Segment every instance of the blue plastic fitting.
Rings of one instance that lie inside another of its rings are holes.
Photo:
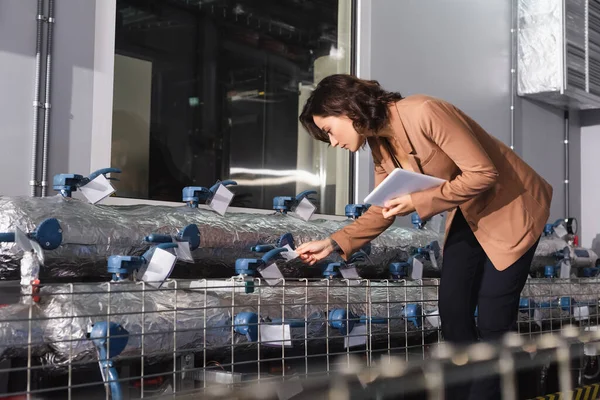
[[[129,336],[129,332],[118,323],[112,322],[108,326],[107,322],[98,322],[93,325],[89,337],[92,341],[98,350],[99,356],[99,363],[105,383],[109,384],[112,400],[122,400],[122,392],[117,371],[113,364],[112,358],[116,357],[122,353],[128,342]],[[108,374],[105,373],[108,368]]]
[[[411,276],[412,272],[412,264],[407,262],[394,262],[389,264],[389,271],[392,279],[403,279]]]
[[[441,249],[437,240],[433,241],[424,247],[421,247],[416,250],[416,254],[418,255],[422,255],[425,259],[430,260],[430,251],[433,251],[436,258],[440,256],[439,255],[441,251]]]
[[[122,171],[117,168],[104,168],[93,172],[87,177],[77,174],[58,174],[53,177],[53,189],[60,192],[63,197],[71,197],[73,192],[85,185],[100,175],[105,175],[111,173],[121,173]],[[108,180],[117,180],[119,179],[107,177]]]
[[[287,319],[283,320],[280,318],[275,318],[277,319],[273,319],[269,322],[266,324],[273,325],[289,325],[291,329],[292,328],[298,328],[303,327],[306,325],[305,320],[301,319]]]
[[[237,259],[235,263],[235,268],[236,274],[240,275],[255,276],[256,272],[261,268],[267,265],[269,261],[274,258],[281,253],[288,250],[285,248],[274,248],[267,251],[268,252],[262,256],[264,257],[257,259]]]
[[[414,228],[417,229],[423,229],[425,226],[427,222],[427,220],[423,221],[417,213],[416,212],[411,214],[411,222]]]
[[[233,185],[237,185],[237,182],[232,180],[227,180],[218,182],[210,188],[195,186],[191,186],[183,188],[182,193],[182,201],[186,203],[189,207],[193,208],[197,208],[199,204],[204,204],[215,194],[217,190],[220,185],[227,186]]]
[[[576,303],[573,299],[569,297],[563,296],[556,300],[553,300],[549,302],[543,302],[539,304],[539,308],[559,308],[564,311],[569,311],[573,308],[572,307]]]
[[[331,279],[339,276],[340,272],[339,270],[343,265],[343,263],[339,262],[332,262],[334,263],[329,263],[325,268],[322,273],[322,276],[326,278]]]
[[[554,278],[558,277],[559,271],[559,267],[557,266],[545,266],[544,269],[544,276],[547,278]]]
[[[534,309],[536,305],[533,299],[527,298],[520,298],[519,305],[519,310],[522,312],[526,312],[532,317],[534,313]]]
[[[198,226],[195,224],[189,224],[176,234],[176,239],[180,241],[187,241],[192,251],[196,249],[200,246],[201,236]],[[152,234],[146,236],[145,241],[152,243],[170,243],[173,241],[171,235],[157,234]]]
[[[300,193],[295,197],[287,196],[279,196],[273,198],[273,209],[281,213],[285,213],[289,212],[301,202],[305,198],[311,199],[307,197],[313,194],[317,194],[317,192],[313,190],[308,190]]]
[[[35,230],[27,235],[29,239],[36,242],[45,250],[53,250],[59,247],[62,242],[62,229],[57,219],[53,218],[49,218],[41,222]],[[0,233],[0,242],[12,243],[16,241],[16,236],[14,232],[8,232],[6,233]]]
[[[408,303],[410,304],[406,304],[402,311],[402,315],[408,322],[412,322],[416,327],[420,327],[421,325],[422,309],[420,304],[412,303]]]
[[[177,243],[160,243],[160,244],[148,250],[141,256],[131,256],[117,255],[109,256],[107,266],[107,272],[112,274],[112,281],[124,281],[129,279],[135,272],[140,270],[142,266],[146,265],[150,260],[156,248],[166,249],[171,248],[177,248]]]
[[[381,317],[369,317],[365,315],[359,316],[355,315],[352,311],[349,312],[345,309],[333,309],[328,314],[328,320],[330,328],[338,330],[343,335],[349,335],[352,331],[355,325],[359,323],[366,324],[370,322],[372,324],[383,324],[387,323],[387,318]]]
[[[544,236],[548,236],[552,234],[554,232],[554,228],[555,228],[560,225],[563,221],[566,221],[563,219],[558,219],[553,223],[549,223],[544,226],[543,234]]]
[[[347,204],[345,207],[345,216],[351,219],[356,219],[358,218],[365,212],[369,209],[371,205],[369,204]]]
[[[258,322],[258,314],[251,312],[242,312],[235,315],[233,323],[234,327],[234,332],[246,336],[250,342],[256,342],[258,339],[258,329],[259,331]]]

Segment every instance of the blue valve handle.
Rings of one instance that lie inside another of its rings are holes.
[[[287,245],[289,245],[292,250],[295,250],[296,246],[295,245],[295,241],[293,235],[290,233],[286,233],[282,235],[281,236],[278,241],[278,246],[276,247],[283,247]]]
[[[196,186],[192,186],[186,187],[182,190],[182,201],[187,203],[187,205],[193,208],[197,208],[199,203],[206,203],[210,197],[215,194],[217,190],[220,185],[227,186],[233,185],[237,185],[237,182],[232,180],[227,180],[218,182],[209,189],[205,187]]]
[[[258,339],[258,314],[251,312],[242,312],[235,315],[233,323],[234,328],[234,332],[239,334],[244,335],[252,342],[256,342]]]
[[[59,247],[62,242],[62,229],[57,219],[53,218],[49,218],[41,222],[33,232],[27,235],[30,239],[35,241],[45,250],[53,250]],[[16,236],[14,232],[8,232],[4,233],[0,233],[0,242],[15,242]]]
[[[251,247],[251,251],[254,252],[261,253],[265,253],[276,248],[274,245],[270,245],[267,244],[263,245],[258,245]]]
[[[99,354],[99,363],[104,381],[109,384],[112,400],[122,400],[122,393],[117,370],[114,367],[112,359],[122,353],[128,342],[129,332],[120,325],[114,322],[110,322],[110,328],[107,328],[107,322],[98,322],[93,325],[90,337],[97,349]],[[105,374],[108,368],[108,375]]]
[[[262,258],[263,263],[267,263],[278,255],[283,252],[289,251],[285,248],[274,248],[266,253]]]
[[[369,209],[371,205],[369,204],[347,204],[345,207],[345,213],[346,217],[353,219],[357,219]]]
[[[387,318],[381,317],[369,317],[365,315],[359,316],[355,315],[352,311],[348,312],[344,309],[332,309],[328,315],[328,321],[331,328],[339,330],[341,334],[348,335],[353,329],[355,324],[359,323],[366,324],[370,322],[372,324],[387,324]]]
[[[296,196],[296,204],[303,200],[304,198],[309,196],[312,194],[316,194],[318,193],[314,190],[307,190],[300,193]]]
[[[415,229],[423,229],[425,226],[427,222],[427,220],[422,220],[419,215],[416,212],[411,214],[411,222],[413,225]]]
[[[317,192],[313,190],[308,190],[300,193],[295,197],[285,196],[279,196],[273,198],[273,209],[283,213],[287,213],[287,212],[292,210],[292,208],[296,206],[306,197],[312,194],[317,194]]]
[[[15,242],[15,233],[13,232],[7,232],[3,233],[0,233],[0,242],[7,243],[11,243]]]
[[[93,180],[99,176],[100,175],[105,175],[109,173],[119,173],[123,172],[120,169],[116,168],[104,168],[93,172],[88,176],[87,180],[88,182]]]
[[[306,325],[305,320],[301,319],[287,319],[283,320],[280,318],[276,318],[278,319],[272,319],[270,323],[268,324],[273,325],[290,325],[290,328],[296,328],[303,327]]]
[[[178,240],[187,241],[189,244],[192,251],[198,248],[200,244],[200,232],[198,227],[194,224],[190,224],[180,231],[178,233],[176,236]],[[174,241],[170,235],[160,234],[154,234],[154,233],[145,237],[145,242],[156,243],[171,243]]]
[[[322,273],[322,276],[329,278],[337,277],[339,274],[339,268],[344,264],[340,262],[335,262],[333,263],[329,263],[325,268]]]

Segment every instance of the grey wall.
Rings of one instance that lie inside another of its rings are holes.
[[[387,88],[400,91],[404,95],[422,93],[442,98],[455,104],[469,114],[494,136],[509,144],[510,140],[511,67],[511,16],[510,1],[502,0],[460,0],[435,2],[435,8],[429,2],[418,0],[377,0],[371,2],[371,54],[370,77],[379,81]],[[552,184],[555,192],[551,212],[551,219],[562,218],[564,213],[563,178],[563,120],[561,111],[518,98],[515,127],[515,151]],[[580,189],[579,144],[579,124],[576,111],[573,116],[571,136],[571,215],[578,217],[581,213],[579,194]]]
[[[56,2],[55,15],[52,93],[51,127],[49,169],[49,181],[54,174],[62,172],[75,172],[87,174],[90,168],[95,20],[95,0],[61,0]],[[0,110],[0,167],[3,172],[0,176],[0,195],[28,195],[31,158],[32,128],[33,112],[32,108],[35,64],[35,45],[37,0],[1,0],[0,5]],[[53,194],[51,187],[48,194]]]

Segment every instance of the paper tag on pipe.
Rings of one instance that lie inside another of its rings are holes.
[[[365,345],[367,342],[367,324],[356,324],[348,336],[345,336],[344,348],[346,348]]]
[[[542,314],[541,310],[537,309],[535,309],[533,318],[535,323],[536,323],[541,330],[542,327]]]
[[[298,205],[294,211],[295,214],[305,221],[306,221],[310,220],[316,209],[316,208],[307,198],[303,198]]]
[[[573,311],[573,315],[576,320],[578,321],[585,320],[589,319],[589,307],[587,306],[581,306],[577,307],[574,307]]]
[[[562,223],[555,227],[554,228],[554,234],[559,238],[564,238],[568,233],[564,225]]]
[[[563,260],[561,261],[560,270],[560,278],[562,279],[566,279],[570,278],[571,270],[571,266],[570,262]]]
[[[287,251],[280,253],[282,257],[283,258],[287,261],[293,260],[299,256],[291,247],[289,244],[286,244],[286,245],[282,247],[287,249]]]
[[[41,265],[44,265],[44,252],[40,245],[36,241],[32,240],[30,240],[30,243],[33,249],[33,250],[37,257]]]
[[[193,256],[192,256],[190,247],[189,242],[185,241],[175,241],[176,244],[177,242],[176,254],[178,259],[182,261],[187,262],[193,263],[194,261]]]
[[[344,279],[361,279],[355,267],[340,267],[339,269],[340,273]]]
[[[435,252],[432,250],[431,249],[428,253],[432,264],[432,266],[435,270],[439,270],[439,269],[436,257],[435,256]]]
[[[437,233],[442,234],[444,233],[445,227],[445,215],[443,214],[437,214],[439,215],[434,215],[429,221],[428,223],[430,227],[431,230]]]
[[[209,203],[209,207],[221,215],[224,216],[235,194],[229,190],[224,185],[220,184],[217,189],[214,195]]]
[[[153,286],[160,287],[162,284],[170,275],[177,259],[177,256],[161,248],[156,248],[147,268],[141,278],[144,281]]]
[[[415,280],[419,280],[422,279],[423,275],[423,263],[417,258],[413,258],[412,264],[412,268],[411,279]]]
[[[265,280],[267,284],[272,286],[277,284],[284,278],[279,268],[275,262],[273,262],[266,267],[258,271]]]
[[[97,177],[85,185],[79,188],[81,192],[91,204],[96,204],[107,197],[113,194],[115,190],[110,183],[108,179],[103,175],[98,175]]]
[[[27,234],[17,227],[16,229],[15,227],[15,241],[18,247],[24,251],[26,252],[30,251],[34,251],[31,243],[32,242],[27,235]]]
[[[259,324],[261,344],[266,346],[281,347],[283,346],[288,347],[292,347],[291,339],[290,326],[289,324],[279,325]]]
[[[426,321],[427,321],[435,328],[439,328],[441,325],[441,320],[439,314],[439,310],[433,310],[432,312],[426,313],[425,318],[426,316]]]

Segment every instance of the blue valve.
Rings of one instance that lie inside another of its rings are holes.
[[[522,312],[527,312],[531,318],[534,314],[534,309],[536,305],[533,299],[527,298],[520,298],[519,305],[519,311]]]
[[[227,186],[233,185],[237,185],[237,182],[232,180],[227,180],[218,182],[210,188],[194,186],[185,187],[182,191],[182,201],[186,203],[189,207],[193,208],[197,208],[199,204],[204,204],[208,202],[210,198],[212,198],[220,185]]]
[[[258,322],[258,314],[251,312],[243,312],[235,315],[233,323],[234,327],[234,332],[246,336],[250,342],[256,342],[258,339],[258,329],[259,331]]]
[[[347,204],[345,207],[345,216],[351,219],[356,219],[358,218],[365,212],[369,209],[371,205],[369,204]]]
[[[544,226],[543,235],[545,236],[549,236],[553,233],[555,228],[562,224],[564,221],[565,223],[565,219],[558,219],[553,223],[549,223]]]
[[[196,249],[200,246],[201,237],[199,229],[197,225],[193,224],[189,224],[176,234],[176,239],[180,241],[185,241],[189,243],[190,249],[192,251]],[[145,237],[145,241],[152,243],[170,243],[174,241],[170,235],[159,234],[151,234]]]
[[[402,311],[402,317],[406,319],[408,322],[412,322],[416,327],[420,327],[421,325],[422,309],[420,304],[414,303],[406,304]]]
[[[412,263],[404,262],[394,262],[389,264],[389,271],[392,278],[396,280],[401,279],[409,278],[412,274]]]
[[[559,308],[563,311],[570,311],[575,303],[573,299],[569,297],[564,296],[557,299],[553,300],[549,302],[543,302],[539,304],[539,308],[545,309],[552,308]]]
[[[87,177],[77,174],[58,174],[53,177],[53,189],[60,192],[62,196],[70,198],[73,192],[79,188],[87,184],[102,174],[109,180],[113,180],[117,181],[119,179],[108,177],[106,175],[110,173],[121,173],[122,171],[117,168],[104,168],[93,172]]]
[[[235,265],[235,270],[238,275],[254,276],[257,271],[264,267],[273,259],[282,252],[286,252],[288,250],[285,248],[273,248],[263,255],[263,257],[258,259],[237,259]]]
[[[334,262],[327,264],[322,273],[322,276],[328,279],[331,279],[339,276],[340,275],[340,271],[339,270],[344,264],[340,262]]]
[[[411,222],[414,228],[417,229],[423,229],[425,226],[427,222],[427,220],[423,221],[417,213],[416,212],[411,214]]]
[[[307,199],[313,201],[315,200],[308,197],[312,194],[317,194],[317,192],[313,190],[308,190],[302,192],[295,197],[287,196],[282,196],[274,197],[273,202],[273,209],[279,212],[284,214],[291,211],[294,208],[305,198],[309,198]]]
[[[99,357],[99,364],[104,381],[110,387],[111,397],[114,400],[122,400],[122,393],[118,373],[113,363],[112,359],[122,353],[128,342],[129,332],[119,324],[111,321],[110,325],[105,322],[97,322],[92,327],[89,337],[97,348]]]
[[[583,276],[586,277],[597,277],[600,272],[600,268],[597,266],[593,267],[589,267],[583,268]]]
[[[387,324],[387,318],[379,317],[370,317],[363,315],[359,317],[352,312],[349,312],[345,309],[334,309],[329,312],[328,317],[329,326],[333,329],[338,330],[343,335],[349,335],[352,331],[355,325],[359,323],[366,324],[370,322],[372,324]]]
[[[62,229],[57,219],[51,218],[41,222],[35,230],[27,235],[30,240],[34,240],[36,242],[45,250],[53,250],[59,247],[62,242]],[[0,233],[0,242],[11,243],[16,241],[16,237],[14,232],[7,232],[5,233]]]
[[[545,266],[544,269],[544,276],[547,278],[556,278],[559,276],[560,272],[560,266]]]
[[[292,250],[295,250],[295,242],[292,233],[284,233],[278,240],[277,245],[269,244],[261,244],[251,247],[251,251],[259,253],[265,253],[276,248],[281,248],[287,245],[289,245]]]
[[[433,252],[436,258],[439,257],[441,250],[439,243],[436,239],[435,241],[433,241],[429,244],[424,247],[419,248],[415,251],[417,255],[421,255],[426,259],[431,261],[430,258],[430,251],[434,251]]]
[[[165,249],[174,248],[178,247],[176,243],[160,243],[159,245],[148,250],[141,256],[132,256],[114,255],[109,257],[108,260],[107,271],[112,274],[112,281],[123,281],[127,280],[131,277],[145,265],[148,264],[156,248]]]

